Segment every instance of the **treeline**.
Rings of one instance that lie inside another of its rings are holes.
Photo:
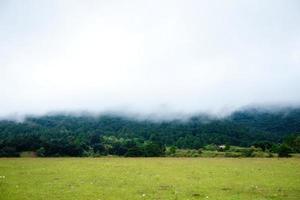
[[[202,115],[196,116],[184,121],[177,120],[156,122],[149,120],[137,120],[132,118],[109,115],[94,117],[87,115],[78,116],[68,115],[57,115],[37,117],[28,117],[22,122],[18,122],[6,120],[0,121],[0,156],[19,156],[20,152],[29,151],[35,152],[39,156],[89,156],[108,155],[131,156],[164,156],[166,153],[166,147],[174,147],[180,149],[202,149],[206,146],[212,144],[219,145],[226,144],[232,146],[248,147],[253,146],[263,149],[263,151],[278,152],[283,150],[289,153],[300,152],[298,147],[300,128],[300,109],[286,109],[274,112],[270,112],[253,109],[249,110],[236,112],[227,118],[217,119]]]
[[[43,143],[43,146],[36,150],[36,155],[41,157],[58,156],[86,156],[90,157],[101,156],[113,155],[131,157],[154,157],[163,156],[165,152],[165,146],[157,142],[151,141],[144,141],[137,139],[129,139],[117,138],[113,136],[102,136],[94,135],[85,143],[76,143],[75,141],[59,140],[52,140],[47,143]],[[17,144],[17,151],[23,151],[19,149]],[[27,150],[25,148],[22,150]]]

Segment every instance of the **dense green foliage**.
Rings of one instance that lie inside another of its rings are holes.
[[[180,149],[198,149],[210,144],[220,145],[223,144],[246,147],[252,146],[259,147],[266,151],[277,152],[282,149],[278,144],[283,142],[284,138],[287,138],[285,143],[290,149],[289,153],[294,152],[300,152],[300,140],[298,135],[300,132],[300,109],[286,109],[274,112],[263,111],[254,109],[250,110],[235,112],[231,116],[224,118],[212,118],[208,116],[202,115],[192,117],[184,121],[179,120],[165,121],[140,120],[133,118],[111,115],[105,115],[97,117],[86,115],[77,116],[73,115],[53,115],[38,117],[27,117],[23,122],[19,122],[4,120],[0,121],[0,156],[18,156],[19,152],[28,151],[34,151],[40,156],[84,156],[107,155],[134,156],[162,156],[165,152],[165,147],[173,146]]]

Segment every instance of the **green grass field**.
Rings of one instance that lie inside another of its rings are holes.
[[[236,158],[110,158],[106,158],[6,158],[0,159],[0,200],[112,200],[118,199],[122,200],[149,199],[195,199],[232,200],[237,199],[244,200],[289,199],[300,200],[300,158],[283,159],[271,158],[244,158],[240,159]]]

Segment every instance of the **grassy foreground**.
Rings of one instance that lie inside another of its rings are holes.
[[[240,159],[228,158],[13,158],[0,159],[0,200],[101,200],[126,199],[130,200],[141,199],[196,199],[231,200],[238,199],[242,200],[289,199],[300,200],[300,158],[278,159],[244,158]]]

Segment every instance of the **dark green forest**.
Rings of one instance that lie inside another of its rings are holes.
[[[191,117],[185,120],[164,120],[160,121],[148,119],[140,119],[112,114],[101,115],[96,117],[88,114],[80,115],[61,114],[40,116],[40,117],[27,117],[24,121],[20,122],[9,120],[0,120],[0,156],[19,156],[20,152],[29,151],[35,152],[39,156],[82,156],[105,155],[132,156],[164,156],[167,147],[182,149],[200,149],[207,145],[231,145],[245,147],[255,146],[270,151],[276,152],[282,149],[289,152],[300,152],[300,108],[287,108],[275,111],[266,111],[258,109],[251,109],[235,112],[224,118],[216,118],[205,115],[199,115]]]

